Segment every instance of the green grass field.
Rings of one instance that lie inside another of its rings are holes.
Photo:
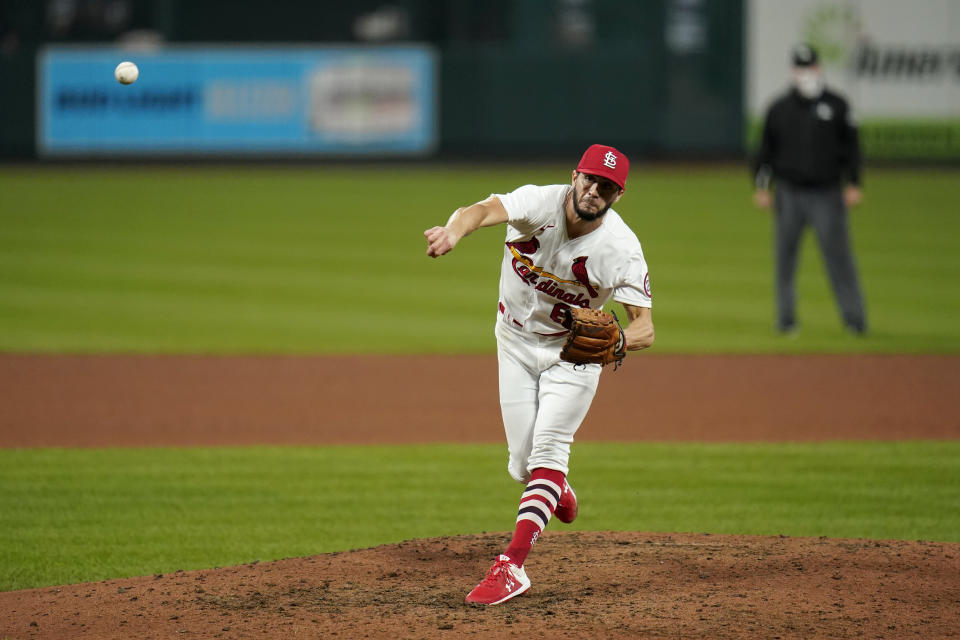
[[[0,450],[0,514],[0,590],[231,565],[378,545],[412,538],[511,530],[520,487],[506,476],[503,446],[434,446],[391,447],[261,448],[120,450]],[[581,500],[581,515],[573,525],[551,524],[550,530],[623,530],[960,541],[960,442],[920,442],[905,443],[753,444],[578,444],[574,451],[574,480]]]
[[[0,167],[0,352],[143,353],[490,353],[503,230],[482,229],[437,262],[424,257],[423,229],[444,222],[452,209],[526,183],[565,182],[567,167],[399,166],[384,167]],[[505,446],[433,447],[99,450],[0,450],[0,590],[300,556],[421,537],[510,530],[519,488],[505,474]],[[852,217],[855,245],[871,315],[872,335],[860,340],[843,333],[812,238],[808,236],[799,278],[801,335],[787,342],[773,333],[769,216],[750,207],[750,183],[745,168],[657,168],[637,164],[618,210],[641,237],[653,277],[658,353],[960,353],[957,238],[960,234],[960,171],[867,170],[866,202]],[[573,476],[584,506],[575,528],[916,539],[960,541],[960,446],[956,441],[798,445],[577,444]]]
[[[441,260],[426,259],[422,230],[445,221],[452,209],[526,183],[563,182],[570,174],[566,167],[367,167],[363,168],[153,167],[125,168],[0,168],[0,351],[135,352],[490,352],[503,229],[482,229]],[[960,235],[960,171],[867,171],[866,203],[852,215],[854,241],[871,317],[872,335],[857,341],[842,331],[812,235],[807,236],[799,280],[801,336],[789,343],[773,333],[770,216],[752,208],[745,168],[663,169],[638,165],[618,210],[637,231],[652,269],[658,352],[960,352],[957,239]]]

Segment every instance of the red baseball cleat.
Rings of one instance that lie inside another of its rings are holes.
[[[466,597],[465,602],[472,603],[490,605],[502,603],[528,590],[531,584],[523,568],[511,563],[509,558],[505,555],[500,555],[482,582],[475,587]]]
[[[578,515],[578,504],[576,495],[568,482],[564,481],[564,488],[555,510],[554,514],[561,522],[570,523],[574,521]]]

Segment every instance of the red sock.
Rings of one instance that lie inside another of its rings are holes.
[[[533,472],[520,501],[515,533],[511,542],[504,553],[516,566],[522,566],[533,545],[546,526],[555,510],[565,482],[565,475],[559,471],[543,468],[536,468]]]

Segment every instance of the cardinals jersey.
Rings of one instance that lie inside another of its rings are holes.
[[[496,194],[509,215],[499,288],[500,298],[499,307],[504,321],[516,328],[543,335],[560,335],[566,332],[561,323],[564,309],[569,306],[600,308],[612,297],[615,301],[641,307],[652,307],[649,273],[639,239],[612,208],[607,211],[600,226],[588,234],[571,239],[567,235],[564,202],[572,187],[568,185],[535,186],[527,185],[506,194]]]

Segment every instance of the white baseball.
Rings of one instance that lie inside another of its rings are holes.
[[[118,82],[125,85],[131,84],[136,81],[139,75],[138,67],[132,62],[128,61],[123,61],[115,68],[115,77]]]

